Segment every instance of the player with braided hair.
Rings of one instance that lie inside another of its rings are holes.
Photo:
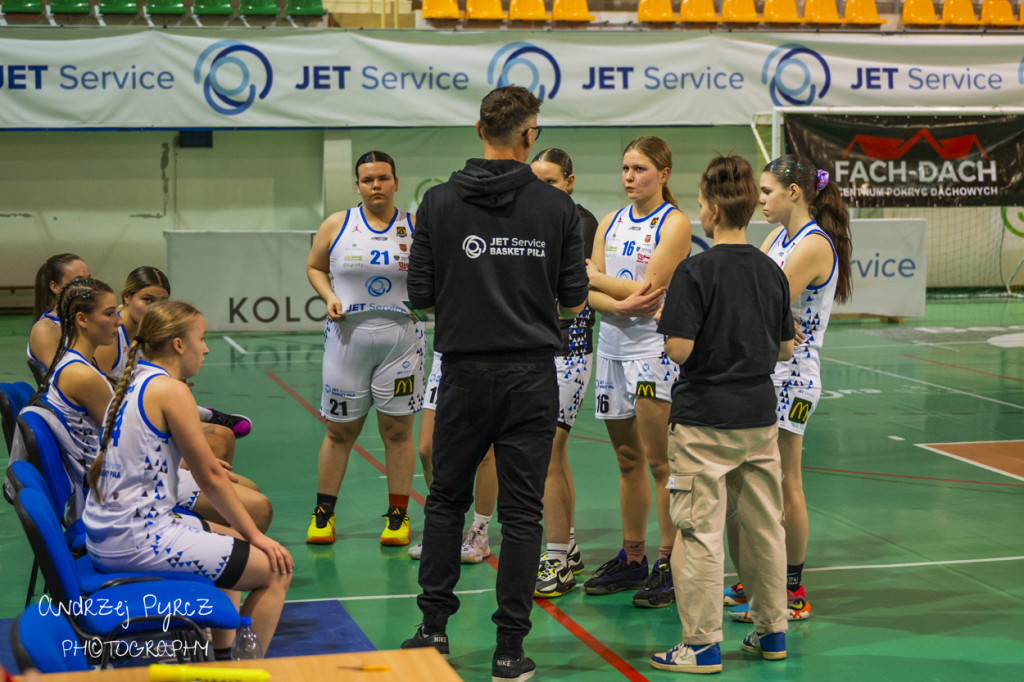
[[[90,488],[84,519],[87,531],[87,549],[93,561],[105,571],[183,571],[207,576],[238,604],[241,591],[252,591],[239,611],[250,618],[265,652],[273,638],[295,564],[286,548],[263,534],[243,505],[222,464],[213,454],[201,430],[196,403],[184,380],[198,373],[208,349],[204,340],[206,325],[201,313],[186,302],[168,301],[153,305],[142,320],[128,352],[126,369],[106,414],[100,452],[87,474]],[[211,524],[195,517],[182,517],[173,512],[184,459],[204,495],[232,528]],[[215,658],[229,658],[234,631],[213,631]]]

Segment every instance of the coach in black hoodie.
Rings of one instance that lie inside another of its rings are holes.
[[[460,544],[465,513],[472,502],[475,472],[490,444],[494,444],[499,488],[498,517],[502,525],[501,559],[497,576],[497,643],[491,671],[496,680],[525,680],[532,676],[535,664],[523,655],[523,640],[530,630],[530,613],[540,552],[543,487],[559,408],[553,356],[562,347],[558,317],[572,317],[584,308],[588,286],[578,214],[570,196],[537,179],[526,161],[540,129],[536,120],[541,102],[523,87],[507,86],[492,91],[482,101],[477,131],[484,144],[484,159],[472,159],[446,183],[428,190],[417,212],[408,276],[409,299],[414,308],[436,311],[435,348],[443,353],[443,370],[434,426],[434,478],[426,504],[418,602],[424,623],[402,647],[433,646],[448,654],[447,621],[460,605],[453,593],[460,571]]]

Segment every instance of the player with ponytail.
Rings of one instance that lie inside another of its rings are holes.
[[[28,363],[37,383],[41,383],[43,375],[52,362],[55,350],[60,342],[59,333],[60,324],[56,314],[52,309],[59,293],[64,286],[73,279],[90,277],[89,268],[81,258],[71,253],[53,255],[38,269],[35,280],[33,314],[34,323],[31,330],[27,347]]]
[[[84,516],[89,556],[104,571],[181,571],[203,575],[227,592],[237,604],[242,590],[252,592],[239,611],[250,618],[265,652],[276,629],[295,563],[286,549],[263,534],[246,509],[228,477],[225,464],[215,458],[201,430],[196,403],[184,381],[198,372],[208,351],[205,341],[205,320],[196,308],[184,302],[166,301],[153,305],[143,318],[127,353],[127,365],[106,415],[100,452],[88,473],[90,489]],[[174,507],[183,472],[180,466],[182,459],[189,465],[189,471],[210,504],[232,528],[208,523],[200,518],[175,514]],[[214,630],[213,641],[216,658],[229,658],[234,631]]]
[[[773,378],[778,398],[779,444],[783,470],[784,526],[786,533],[788,609],[791,621],[808,618],[811,610],[801,581],[809,532],[806,504],[802,486],[801,467],[804,429],[821,395],[820,353],[834,301],[847,301],[851,295],[851,241],[848,213],[837,186],[831,182],[827,171],[819,169],[808,159],[797,155],[786,155],[767,163],[760,177],[760,202],[766,221],[782,224],[770,233],[761,247],[783,270],[788,279],[797,342],[793,355],[788,361],[778,363]],[[750,619],[741,584],[726,589],[725,603],[737,604],[733,617],[740,620]],[[739,559],[736,524],[730,524],[730,550],[735,563]]]
[[[668,607],[674,600],[669,560],[677,532],[669,515],[667,431],[672,385],[678,377],[679,367],[665,355],[663,338],[653,317],[676,267],[689,254],[691,239],[690,220],[678,209],[668,183],[672,166],[672,155],[666,141],[654,136],[641,136],[625,146],[622,163],[622,184],[632,204],[606,216],[599,224],[588,269],[590,284],[589,305],[602,315],[595,373],[596,416],[605,422],[618,462],[620,473],[619,490],[623,532],[622,551],[599,568],[596,575],[584,584],[587,594],[605,594],[641,587],[634,597],[634,605],[647,608]],[[652,493],[648,468],[654,479],[654,499],[660,536],[658,558],[649,574],[644,542]]]

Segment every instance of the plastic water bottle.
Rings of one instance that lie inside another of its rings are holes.
[[[261,659],[263,656],[263,650],[256,634],[251,627],[251,617],[242,616],[240,626],[236,631],[236,636],[231,651],[231,658],[234,660]]]

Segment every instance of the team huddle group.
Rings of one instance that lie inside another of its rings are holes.
[[[426,195],[416,217],[395,207],[398,176],[394,159],[379,150],[361,155],[354,166],[360,205],[327,217],[315,236],[306,266],[310,282],[327,304],[321,407],[327,430],[318,455],[316,503],[305,540],[323,545],[335,542],[335,509],[352,448],[372,405],[384,446],[389,494],[380,544],[405,546],[420,566],[422,625],[402,647],[432,646],[448,656],[447,620],[458,608],[449,562],[480,563],[490,555],[488,525],[496,503],[503,534],[493,680],[528,680],[535,666],[523,653],[531,598],[557,598],[574,590],[585,562],[576,542],[573,481],[567,454],[568,437],[594,373],[596,416],[605,423],[618,463],[623,547],[583,584],[589,596],[634,590],[633,605],[652,609],[677,604],[683,628],[683,642],[649,660],[656,669],[704,673],[721,671],[724,542],[743,581],[723,591],[731,618],[755,625],[742,648],[770,660],[784,658],[787,622],[811,615],[801,578],[809,528],[800,474],[804,429],[821,393],[819,353],[833,302],[850,297],[850,240],[846,208],[834,183],[805,159],[789,155],[770,162],[758,176],[740,156],[717,157],[705,168],[699,185],[700,225],[715,246],[690,258],[691,226],[670,192],[671,150],[658,136],[638,137],[622,153],[622,184],[630,203],[600,220],[570,199],[575,181],[570,156],[554,147],[532,156],[540,102],[524,89],[508,85],[485,96],[477,129],[486,153]],[[111,287],[91,278],[82,259],[61,253],[40,268],[29,357],[41,380],[37,402],[51,413],[70,478],[77,484],[67,517],[85,520],[88,553],[102,570],[198,571],[240,601],[265,650],[275,631],[294,566],[289,551],[264,534],[274,513],[266,495],[231,468],[235,442],[252,428],[247,418],[197,405],[185,381],[199,371],[206,353],[204,317],[193,306],[174,300],[165,274],[149,266],[131,271],[118,302]],[[423,542],[411,545],[408,505],[418,452],[429,493]],[[535,459],[499,429],[485,443],[489,410],[500,410],[493,421],[542,424],[531,444],[547,443]],[[465,249],[469,238],[527,238],[545,250],[543,257]],[[745,228],[759,204],[767,220],[778,224],[759,249],[747,244]],[[498,382],[484,398],[471,398],[480,385],[459,383],[483,367]],[[659,525],[657,559],[648,564],[646,529],[652,500]],[[433,362],[425,382],[425,314],[436,312]],[[553,371],[558,387],[513,387],[524,375]],[[213,631],[215,655],[228,656],[233,632]],[[516,217],[539,210],[552,232]],[[480,348],[477,339],[496,334],[503,341]],[[495,293],[487,305],[474,306],[481,291]],[[413,437],[415,413],[422,413],[418,444]],[[475,504],[473,521],[461,532],[469,504]],[[458,443],[472,443],[470,455],[455,455]],[[547,549],[539,555],[541,512]],[[520,475],[537,463],[539,477]],[[595,312],[602,320],[594,344]]]

